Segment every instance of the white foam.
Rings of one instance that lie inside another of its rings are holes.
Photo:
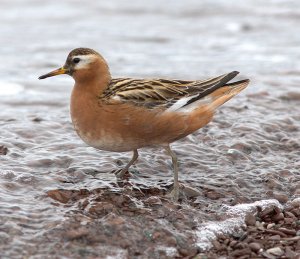
[[[172,258],[178,257],[179,256],[176,248],[174,247],[160,246],[156,246],[156,251],[163,251],[165,252],[167,257]]]
[[[213,247],[211,243],[215,238],[216,240],[217,235],[224,234],[232,234],[236,229],[241,227],[244,223],[246,215],[250,212],[255,211],[256,207],[260,205],[263,209],[273,205],[277,206],[281,208],[282,207],[278,201],[274,199],[266,200],[257,201],[253,203],[249,204],[241,204],[233,206],[222,206],[226,210],[225,213],[228,218],[224,221],[212,222],[207,222],[200,225],[196,231],[197,238],[197,245],[201,250],[205,251]]]
[[[20,85],[21,84],[6,82],[1,82],[0,80],[0,96],[4,96],[15,95],[23,91],[24,90],[24,86]]]

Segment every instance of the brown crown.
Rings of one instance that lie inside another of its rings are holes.
[[[73,50],[69,53],[68,58],[70,58],[74,56],[81,55],[87,55],[91,54],[98,55],[100,54],[98,53],[92,49],[88,48],[77,48]]]

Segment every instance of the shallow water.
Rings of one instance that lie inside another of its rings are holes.
[[[125,257],[132,254],[128,251],[128,247],[91,238],[84,253],[80,250],[83,244],[73,237],[61,235],[67,230],[86,222],[90,226],[94,226],[112,214],[124,217],[136,232],[132,235],[138,240],[142,225],[134,225],[138,215],[144,215],[143,207],[154,221],[145,225],[150,229],[164,226],[183,233],[182,240],[198,239],[191,222],[202,224],[222,214],[222,204],[232,205],[276,198],[282,203],[300,196],[300,47],[300,37],[297,30],[300,16],[300,4],[295,1],[205,1],[172,1],[172,4],[160,1],[141,1],[135,4],[131,1],[88,2],[84,5],[79,1],[62,1],[58,3],[28,1],[1,1],[0,32],[0,133],[0,182],[1,186],[0,205],[0,246],[3,258],[16,258],[34,255],[40,257],[63,256],[73,258],[85,256],[92,258],[95,254]],[[141,150],[138,163],[133,167],[132,176],[126,186],[117,185],[113,170],[126,164],[132,154],[98,151],[85,145],[74,133],[69,116],[69,97],[73,81],[65,76],[38,81],[38,76],[62,65],[69,51],[80,46],[95,48],[108,60],[113,76],[158,77],[189,79],[204,78],[235,70],[241,71],[239,78],[251,78],[251,84],[247,89],[219,109],[213,121],[194,134],[172,145],[180,160],[180,182],[198,189],[201,194],[182,203],[181,216],[176,216],[182,225],[176,226],[172,220],[166,216],[163,223],[158,220],[155,206],[146,199],[158,196],[163,209],[157,211],[163,215],[177,207],[163,199],[166,190],[172,183],[171,163],[162,150]],[[143,254],[149,256],[154,250],[159,255],[173,257],[177,252],[171,240],[168,248],[163,242]],[[127,214],[113,198],[116,194],[129,199],[137,210],[137,214]],[[99,200],[103,203],[109,200],[115,207],[96,213],[97,217],[93,218],[93,207]],[[185,230],[183,225],[188,222],[192,225]],[[85,198],[87,203],[83,208],[80,204]],[[114,247],[115,254],[111,254],[109,247]]]

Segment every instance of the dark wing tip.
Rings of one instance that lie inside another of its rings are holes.
[[[224,75],[220,80],[214,87],[214,88],[218,88],[223,86],[228,82],[238,75],[240,73],[237,71],[233,71],[229,73]]]
[[[240,73],[237,71],[233,71],[216,78],[222,78],[215,82],[208,87],[208,88],[201,92],[193,98],[191,99],[183,106],[182,107],[186,106],[195,101],[213,92],[217,89],[224,86],[237,75]]]
[[[242,80],[229,83],[226,84],[226,86],[233,86],[241,84],[249,83],[250,81],[250,79],[244,79]]]
[[[225,76],[224,77],[221,81],[224,81],[225,83],[229,81],[235,77],[239,74],[239,71],[233,71],[229,73]]]
[[[233,71],[228,74],[232,74],[236,76],[236,75],[240,73],[239,71]]]

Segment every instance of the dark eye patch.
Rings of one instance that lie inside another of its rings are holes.
[[[80,58],[74,58],[73,61],[73,63],[79,63],[80,62]]]

